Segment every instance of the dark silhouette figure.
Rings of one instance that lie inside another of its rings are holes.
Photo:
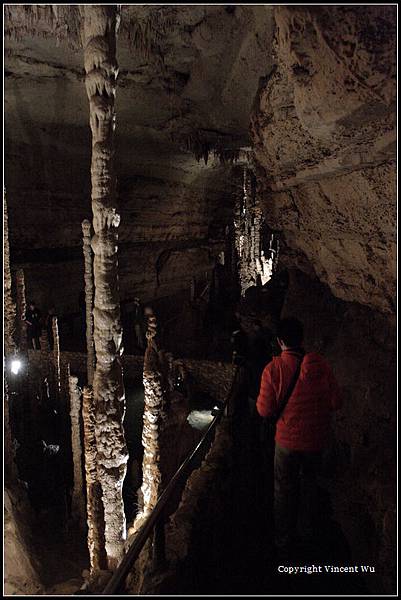
[[[248,395],[256,404],[256,399],[259,391],[261,378],[263,371],[266,366],[272,359],[272,332],[268,329],[263,327],[262,323],[258,320],[253,323],[252,331],[248,339],[248,361],[249,383],[249,388]]]
[[[41,322],[41,312],[37,308],[35,303],[32,300],[29,304],[25,314],[25,319],[27,326],[27,332],[28,344],[30,348],[36,349],[40,349]]]
[[[139,350],[144,350],[146,345],[145,340],[145,319],[143,306],[140,302],[139,298],[134,298],[133,323],[134,327],[135,341],[135,345]]]

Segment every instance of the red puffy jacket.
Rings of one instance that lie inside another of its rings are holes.
[[[342,402],[338,386],[330,368],[326,361],[319,355],[315,353],[307,353],[304,357],[299,377],[292,394],[277,424],[275,441],[279,445],[290,450],[307,451],[321,451],[328,441],[331,411],[341,408]],[[265,368],[262,375],[260,390],[256,405],[258,413],[263,417],[273,416],[277,411],[289,386],[301,357],[295,350],[284,350],[279,357],[275,357]]]

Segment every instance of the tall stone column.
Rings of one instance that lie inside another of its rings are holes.
[[[87,355],[87,375],[88,385],[92,387],[95,368],[95,355],[93,333],[93,289],[94,291],[93,282],[92,253],[91,246],[91,223],[87,220],[82,221],[83,243],[84,267],[85,294],[86,314],[86,333]]]
[[[80,420],[82,404],[82,392],[78,385],[78,377],[71,375],[70,368],[68,364],[68,380],[70,404],[71,436],[71,443],[73,459],[74,480],[72,498],[72,514],[80,523],[84,522],[85,513],[84,500],[84,490],[82,466],[81,426]]]
[[[142,441],[144,450],[143,463],[143,480],[141,489],[143,498],[143,504],[141,512],[138,516],[139,521],[148,516],[154,507],[159,497],[161,482],[160,459],[160,431],[163,402],[163,376],[157,347],[155,341],[157,330],[156,318],[152,315],[148,322],[148,330],[146,334],[148,342],[144,358],[143,382],[144,386],[144,407]]]
[[[105,548],[105,540],[104,536],[105,532],[101,485],[98,478],[97,467],[97,456],[95,426],[95,411],[93,393],[92,387],[84,387],[82,397],[82,409],[84,441],[84,457],[87,499],[88,546],[90,562],[90,573],[92,578],[96,578],[100,571],[107,569],[107,558]]]
[[[91,165],[93,228],[92,248],[94,253],[94,340],[96,356],[96,367],[93,384],[96,419],[96,435],[98,470],[101,480],[104,509],[106,550],[109,568],[114,569],[123,556],[126,527],[122,493],[128,457],[123,427],[125,400],[121,363],[122,345],[122,333],[119,298],[117,248],[117,230],[120,219],[116,204],[116,178],[114,166],[115,95],[118,70],[116,59],[116,36],[119,20],[118,6],[106,5],[83,5],[83,17],[84,63],[86,75],[85,83],[90,107],[90,125],[92,133],[92,161]]]
[[[25,319],[26,315],[26,304],[25,283],[24,272],[22,269],[18,269],[15,274],[16,280],[16,296],[17,318],[17,323],[18,345],[20,350],[25,351],[28,345],[27,338],[27,328]]]
[[[4,263],[4,349],[6,360],[5,364],[8,368],[7,360],[16,350],[15,336],[16,318],[16,307],[12,297],[12,283],[10,265],[10,257],[8,231],[8,217],[5,191],[4,193],[4,245],[3,249]],[[9,395],[7,381],[7,372],[4,375],[4,404],[3,408],[4,412],[4,448],[5,470],[6,483],[15,479],[15,470],[14,453],[12,435],[10,423],[10,412]]]
[[[4,234],[4,242],[3,253],[4,259],[4,347],[6,356],[9,356],[15,352],[16,348],[15,336],[16,320],[16,307],[12,295],[12,282],[10,266],[10,254],[8,230],[8,213],[7,209],[6,196],[4,191],[4,226],[3,230]]]

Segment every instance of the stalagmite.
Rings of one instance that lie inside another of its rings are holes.
[[[117,250],[117,229],[120,219],[116,206],[116,179],[114,167],[114,140],[115,118],[114,102],[118,69],[116,59],[116,35],[120,13],[115,5],[85,5],[81,7],[84,16],[83,25],[84,61],[86,76],[85,82],[90,108],[90,125],[92,133],[92,203],[94,235],[92,241],[94,256],[94,339],[96,355],[96,367],[93,385],[96,413],[96,435],[98,467],[101,479],[105,518],[105,537],[109,568],[114,569],[123,556],[126,527],[122,491],[128,457],[123,427],[125,408],[125,398],[120,357],[122,353],[122,331],[120,319]]]
[[[107,569],[107,558],[105,549],[104,526],[104,516],[101,487],[98,477],[97,470],[97,456],[95,426],[95,413],[93,391],[90,387],[84,387],[82,395],[82,409],[84,440],[84,458],[87,496],[88,547],[89,551],[91,576],[94,577],[102,570]]]
[[[8,215],[5,191],[4,193],[4,225],[3,229],[4,235],[4,255],[4,323],[4,347],[6,355],[7,356],[11,355],[16,349],[15,337],[16,317],[16,308],[12,296],[12,283],[10,265],[10,253],[8,231]]]
[[[87,355],[87,375],[88,385],[92,386],[93,382],[95,367],[95,357],[93,333],[93,276],[92,260],[91,239],[91,223],[87,220],[82,221],[83,243],[84,267],[85,294],[86,312],[86,333]]]
[[[16,271],[16,296],[17,318],[18,345],[21,350],[27,350],[27,328],[25,319],[26,311],[25,279],[24,272],[21,268]]]
[[[72,516],[82,523],[84,519],[85,512],[84,501],[82,462],[81,431],[81,423],[80,418],[81,414],[82,392],[78,385],[78,377],[74,376],[70,374],[70,367],[68,364],[68,378],[70,405],[71,433],[71,443],[73,459],[74,481],[72,499]]]
[[[134,524],[132,533],[138,530],[142,522],[150,513],[154,507],[159,497],[161,481],[160,460],[160,440],[159,440],[163,399],[163,380],[162,371],[155,339],[157,329],[156,318],[152,315],[148,321],[148,330],[146,334],[148,344],[145,352],[143,377],[144,391],[144,407],[142,441],[144,450],[142,471],[143,477],[141,490],[143,499],[143,504]]]
[[[59,340],[58,321],[55,315],[52,319],[53,345],[54,374],[56,394],[60,399],[61,389],[61,378],[60,355],[60,345]]]
[[[12,296],[12,284],[10,266],[10,258],[8,232],[8,219],[6,197],[4,192],[4,255],[4,345],[4,349],[6,360],[16,351],[15,335],[16,317],[16,308]],[[14,454],[12,436],[10,425],[9,402],[9,397],[6,372],[4,378],[4,444],[5,474],[8,481],[15,479],[14,475],[15,471]],[[8,366],[6,361],[5,365]]]
[[[264,253],[261,234],[263,222],[263,214],[255,195],[255,191],[249,169],[244,167],[242,194],[236,203],[234,223],[235,231],[235,246],[237,251],[239,276],[242,296],[244,296],[246,291],[249,287],[257,285],[259,279],[262,286],[271,278],[275,264],[271,243],[268,257]]]

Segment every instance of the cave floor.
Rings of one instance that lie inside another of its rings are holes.
[[[222,550],[218,564],[207,558],[207,549],[198,566],[197,579],[199,586],[195,593],[210,595],[264,595],[268,596],[291,595],[365,595],[369,593],[362,575],[351,573],[345,574],[325,573],[324,565],[350,566],[355,564],[349,545],[338,523],[332,518],[329,496],[323,487],[320,489],[322,513],[320,517],[321,526],[319,539],[313,544],[304,542],[300,539],[295,543],[292,556],[287,560],[277,560],[273,537],[273,458],[266,460],[263,474],[261,465],[257,457],[257,448],[251,444],[251,423],[248,412],[244,411],[234,426],[234,448],[233,483],[225,517],[222,521],[221,544]],[[322,565],[322,573],[289,575],[278,573],[278,565],[291,566]]]

